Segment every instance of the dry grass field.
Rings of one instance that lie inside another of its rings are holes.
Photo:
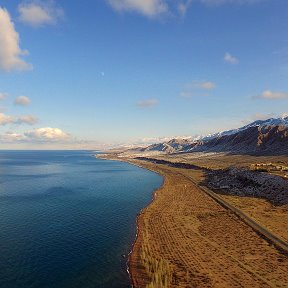
[[[239,197],[235,196],[221,195],[221,197],[230,203],[234,206],[240,209],[263,226],[288,243],[288,205],[280,206],[276,206],[276,207],[267,201],[263,199],[254,198],[246,197]]]
[[[158,156],[153,158],[165,159],[174,162],[183,162],[192,163],[195,165],[206,168],[217,169],[223,169],[231,166],[240,167],[245,167],[250,168],[251,164],[264,163],[275,163],[279,162],[288,164],[288,156],[264,156],[242,155],[238,155],[219,153],[185,153],[181,154],[171,154]]]
[[[132,280],[134,287],[222,287],[288,287],[288,255],[278,250],[246,224],[230,210],[223,207],[201,190],[198,186],[205,178],[205,171],[199,170],[176,168],[129,158],[121,160],[127,161],[162,174],[165,178],[163,186],[155,192],[155,200],[138,216],[138,236],[134,245],[129,263]],[[266,200],[254,198],[219,195],[235,207],[240,209],[257,222],[285,241],[288,239],[288,214],[286,206],[274,206]],[[246,157],[240,161],[237,157],[218,158],[194,159],[185,159],[173,156],[167,157],[161,158],[175,162],[184,162],[215,169],[226,168],[233,165],[247,168],[254,160],[256,164],[258,159]],[[193,177],[194,182],[185,177]]]
[[[276,206],[266,200],[253,197],[243,197],[218,194],[220,197],[235,207],[241,210],[250,217],[264,227],[281,239],[288,242],[288,205]],[[183,170],[182,173],[188,176],[192,176],[196,182],[201,183],[205,178],[205,174],[200,171],[195,171]],[[287,183],[288,186],[288,180]]]
[[[141,166],[155,170],[165,176],[165,182],[162,188],[156,192],[155,199],[142,213],[138,218],[139,234],[131,258],[130,265],[134,287],[287,287],[288,279],[288,257],[280,252],[263,239],[247,225],[231,212],[218,204],[202,191],[194,184],[182,175],[177,173],[183,169],[177,169],[165,166],[141,162]]]
[[[253,197],[240,197],[220,194],[219,196],[232,205],[240,209],[253,219],[283,240],[288,242],[288,205],[276,206],[266,200]],[[224,169],[232,166],[235,167],[241,167],[250,168],[252,164],[261,163],[284,163],[288,164],[288,156],[260,156],[238,155],[212,154],[194,153],[190,154],[171,155],[156,157],[158,158],[167,160],[173,162],[181,162],[193,164],[204,168],[215,169]],[[205,180],[205,172],[197,170],[182,169],[182,173],[193,178],[199,184]]]

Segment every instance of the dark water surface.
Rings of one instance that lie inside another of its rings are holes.
[[[84,288],[97,287],[101,288],[130,287],[126,269],[126,260],[120,255],[129,253],[135,236],[135,219],[138,212],[150,202],[152,191],[161,185],[163,178],[154,173],[125,163],[96,159],[91,151],[0,151],[0,288],[68,288],[79,287]]]

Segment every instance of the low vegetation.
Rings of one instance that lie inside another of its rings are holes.
[[[160,257],[155,257],[155,254],[153,252],[153,248],[151,248],[151,242],[149,239],[148,231],[144,229],[142,236],[143,241],[141,249],[141,259],[144,266],[147,272],[150,282],[145,288],[168,288],[170,283],[172,282],[172,270],[168,261]]]

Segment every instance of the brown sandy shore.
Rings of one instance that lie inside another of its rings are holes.
[[[128,162],[156,172],[164,176],[164,185],[155,192],[154,201],[142,211],[137,220],[138,234],[129,261],[129,266],[133,287],[288,287],[288,255],[277,249],[258,234],[231,211],[226,209],[202,191],[195,182],[186,177],[188,172],[184,169],[170,167],[133,159],[121,159]],[[192,170],[188,177],[201,178],[201,172]]]

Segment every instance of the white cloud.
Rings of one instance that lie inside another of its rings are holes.
[[[42,142],[51,142],[64,141],[69,139],[70,137],[70,135],[69,134],[62,131],[62,130],[58,128],[44,127],[46,128],[41,128],[35,129],[31,131],[24,133],[25,136],[31,140],[33,140]]]
[[[98,150],[102,150],[109,148],[116,147],[120,147],[114,143],[105,143],[96,141],[88,140],[78,140],[72,137],[63,140],[61,139],[53,139],[55,140],[47,139],[36,139],[32,137],[26,136],[27,133],[22,134],[14,131],[8,131],[0,135],[0,144],[2,149],[62,149],[81,149]]]
[[[35,116],[31,115],[26,115],[18,117],[10,116],[9,116],[6,115],[6,120],[8,116],[9,118],[10,119],[9,123],[14,124],[26,124],[33,125],[37,123],[38,121],[38,120]],[[31,100],[26,96],[20,96],[16,98],[14,102],[14,105],[25,106],[29,105],[31,102]],[[8,95],[7,93],[0,93],[0,101],[5,99]],[[4,112],[7,109],[3,109],[3,107],[0,107]],[[3,115],[5,114],[2,114],[2,120],[4,116]],[[0,111],[1,113],[1,109]]]
[[[269,113],[265,114],[261,113],[256,113],[250,117],[252,121],[253,120],[264,120],[275,117],[275,113]]]
[[[5,99],[8,95],[7,93],[1,93],[0,91],[0,101]]]
[[[263,91],[262,94],[259,95],[252,98],[264,99],[273,100],[281,100],[288,99],[288,92],[279,92],[267,90],[265,91]]]
[[[122,11],[127,11],[136,12],[149,17],[154,17],[168,12],[168,5],[165,0],[107,0],[111,7],[116,10],[121,12]]]
[[[47,128],[40,128],[29,131],[22,134],[13,131],[9,131],[3,134],[0,134],[0,141],[3,145],[3,143],[15,143],[13,144],[25,143],[31,145],[39,145],[39,144],[43,145],[47,144],[48,145],[53,145],[67,143],[73,145],[78,143],[75,139],[71,139],[69,134],[65,133],[61,129],[57,128]]]
[[[34,125],[38,122],[38,118],[32,115],[24,115],[19,117],[15,120],[15,124],[23,124]]]
[[[15,120],[14,119],[12,116],[7,115],[3,113],[0,113],[0,126],[3,126],[9,124],[13,124]]]
[[[276,116],[275,113],[256,113],[252,115],[243,120],[242,121],[243,124],[246,125],[254,121],[259,120],[266,120],[270,118],[272,118]]]
[[[10,131],[4,134],[0,135],[0,140],[1,142],[5,142],[7,143],[20,141],[24,139],[24,136],[20,134],[14,132],[10,132]]]
[[[106,0],[107,3],[115,10],[119,12],[135,12],[141,14],[150,18],[154,18],[160,15],[177,15],[185,16],[188,9],[194,2],[199,2],[207,6],[218,6],[226,4],[234,4],[238,5],[245,4],[252,4],[266,0],[178,0],[174,1],[170,0]]]
[[[143,100],[137,102],[137,106],[140,108],[150,108],[156,106],[158,104],[158,100],[154,98],[149,99]]]
[[[45,1],[47,2],[41,1],[29,1],[31,2],[26,2],[19,5],[18,7],[18,11],[20,15],[19,20],[24,23],[34,27],[39,27],[45,25],[47,25],[56,24],[59,19],[63,17],[64,13],[62,9],[55,6],[54,1]]]
[[[31,100],[26,96],[19,96],[15,99],[14,103],[15,105],[24,106],[28,106],[31,102]]]
[[[38,120],[35,116],[31,115],[23,115],[25,116],[16,117],[4,114],[5,113],[0,113],[0,126],[3,126],[9,124],[15,124],[19,125],[24,124],[33,125],[37,123],[38,121]]]
[[[239,63],[239,59],[227,52],[226,52],[224,56],[225,63],[226,62],[232,64],[237,64]]]
[[[215,83],[208,81],[193,81],[184,85],[183,91],[180,94],[180,96],[186,98],[190,98],[194,96],[205,96],[209,95],[207,93],[203,93],[203,91],[207,91],[215,89],[216,85]]]
[[[186,98],[190,98],[194,96],[194,93],[191,91],[185,89],[185,90],[180,93],[180,97]]]
[[[259,2],[264,1],[266,0],[200,0],[200,2],[206,5],[211,6],[216,6],[226,4],[253,4]]]
[[[184,2],[182,1],[178,3],[177,9],[180,15],[185,16],[187,12],[188,9],[192,3],[192,0],[188,0]]]
[[[216,87],[215,83],[211,82],[201,82],[203,83],[199,83],[199,87],[203,89],[210,90],[215,88]]]
[[[31,69],[32,65],[24,61],[21,57],[28,54],[28,52],[21,49],[19,45],[20,40],[19,39],[19,35],[16,31],[13,23],[7,10],[0,7],[0,28],[1,26],[0,33],[0,69],[5,71],[18,70],[24,70]]]
[[[191,140],[194,138],[191,136],[186,136],[188,135],[182,136],[181,136],[177,135],[179,136],[175,136],[159,137],[150,137],[133,140],[132,139],[130,144],[136,145],[140,145],[144,144],[146,145],[160,143],[167,142],[173,139],[182,139]]]

